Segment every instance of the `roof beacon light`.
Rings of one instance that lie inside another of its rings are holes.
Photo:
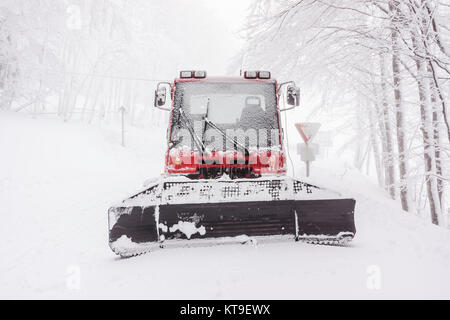
[[[207,73],[205,72],[207,71],[195,71],[194,73],[194,77],[197,78],[206,78]]]
[[[259,79],[270,79],[271,77],[271,73],[268,71],[259,71],[258,75]]]
[[[256,79],[258,76],[258,72],[256,71],[245,71],[244,76],[247,79]]]
[[[193,72],[191,71],[181,71],[180,74],[180,78],[185,79],[192,78],[193,76]]]

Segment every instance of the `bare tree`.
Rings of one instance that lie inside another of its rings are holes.
[[[408,186],[408,169],[406,149],[406,142],[405,125],[402,95],[401,73],[400,64],[399,35],[398,26],[402,16],[399,13],[399,1],[391,0],[389,3],[389,8],[391,23],[392,56],[392,67],[394,91],[394,99],[396,122],[397,135],[398,157],[400,180],[400,198],[403,210],[409,211],[410,207],[409,203]]]

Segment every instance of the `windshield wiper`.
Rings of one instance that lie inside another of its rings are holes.
[[[179,110],[180,114],[183,119],[188,130],[198,149],[200,151],[203,153],[205,152],[206,148],[203,142],[194,131],[194,128],[185,114],[183,109],[180,106]]]
[[[234,145],[238,146],[244,150],[245,152],[245,156],[249,156],[250,154],[249,150],[243,145],[242,144],[238,142],[236,137],[232,138],[226,134],[223,130],[218,127],[215,123],[208,119],[209,109],[210,103],[210,99],[208,98],[207,106],[206,109],[206,113],[204,117],[204,121],[223,136],[226,140],[231,141]],[[206,124],[205,126],[203,136],[205,136],[206,128]]]

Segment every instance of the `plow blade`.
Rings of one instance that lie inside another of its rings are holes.
[[[342,244],[351,240],[355,233],[354,214],[355,200],[342,198],[332,199],[323,198],[319,195],[317,199],[312,196],[315,192],[319,194],[320,188],[305,184],[300,188],[293,188],[295,180],[272,180],[252,182],[263,187],[256,189],[246,181],[218,182],[212,186],[210,182],[162,182],[127,200],[109,210],[109,243],[113,251],[123,257],[138,255],[154,249],[175,246],[191,246],[212,243],[217,244],[234,242],[241,243],[258,240],[282,239],[301,240],[314,243],[335,244]],[[205,194],[205,190],[209,190],[209,203],[201,199]],[[247,189],[252,190],[253,194],[246,198]],[[213,189],[221,195],[211,197]],[[192,201],[187,203],[183,197],[188,197]],[[258,198],[258,201],[246,201],[251,198]],[[231,189],[233,194],[229,200],[230,195],[226,195]]]

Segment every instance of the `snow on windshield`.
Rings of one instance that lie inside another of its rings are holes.
[[[229,136],[251,148],[261,148],[279,145],[278,126],[278,115],[276,109],[276,100],[275,85],[271,83],[218,83],[186,82],[177,84],[175,92],[174,115],[171,140],[175,145],[179,144],[193,148],[196,144],[191,140],[196,139],[189,131],[189,127],[193,128],[193,132],[209,149],[220,150],[230,149],[230,141],[225,138],[223,134],[209,124],[204,121],[205,117]],[[179,115],[179,108],[182,108],[189,123]]]
[[[238,124],[247,111],[246,108],[250,110],[254,118],[263,118],[266,111],[265,99],[264,95],[229,94],[222,94],[199,95],[192,94],[189,100],[190,113],[194,115],[207,115],[208,119],[217,124]]]

